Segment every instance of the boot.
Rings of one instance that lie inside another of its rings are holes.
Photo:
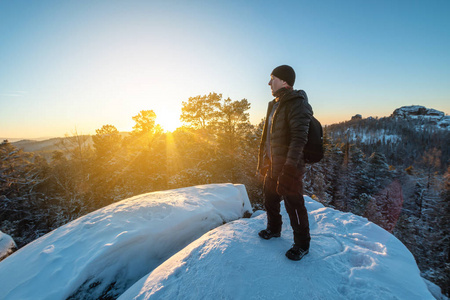
[[[279,232],[273,232],[269,229],[264,229],[266,230],[262,230],[258,233],[261,238],[268,240],[272,238],[273,237],[280,237],[281,235],[281,233]]]
[[[286,253],[286,257],[290,259],[291,260],[298,261],[302,259],[305,255],[309,253],[309,249],[304,249],[299,246],[295,244],[294,244],[291,249],[289,249]]]

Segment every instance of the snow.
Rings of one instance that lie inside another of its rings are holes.
[[[435,298],[435,299],[442,300],[447,300],[450,299],[441,293],[441,288],[435,284],[424,278],[423,279],[427,286],[429,290]]]
[[[348,140],[353,142],[358,141],[362,143],[371,144],[375,143],[379,141],[395,143],[401,141],[401,136],[394,134],[389,134],[385,129],[379,129],[374,131],[370,131],[366,129],[362,130],[358,130],[356,131],[348,129],[346,133],[348,137]]]
[[[0,261],[12,253],[17,246],[16,245],[13,239],[8,235],[0,231]]]
[[[392,235],[383,229],[361,217],[327,208],[306,197],[310,220],[312,239],[310,253],[299,262],[289,261],[283,253],[290,248],[292,241],[292,234],[287,215],[282,207],[284,223],[281,239],[261,240],[256,233],[266,225],[266,214],[258,213],[256,217],[234,221],[209,232],[172,257],[134,285],[118,299],[131,299],[422,299],[434,299],[421,277],[413,257],[403,244]]]
[[[406,116],[410,117],[417,116],[426,116],[430,117],[433,116],[437,117],[441,117],[445,116],[445,113],[441,111],[434,109],[430,108],[430,109],[423,106],[417,105],[413,105],[411,106],[404,106],[397,109],[393,112],[393,115],[398,116],[406,117]]]
[[[109,288],[111,298],[128,299],[434,299],[421,277],[413,257],[404,245],[391,234],[364,218],[325,207],[305,196],[309,216],[312,239],[310,253],[298,262],[288,260],[283,253],[290,248],[293,238],[287,215],[282,205],[283,226],[282,237],[269,240],[259,239],[257,232],[266,227],[266,214],[259,210],[249,219],[239,219],[245,211],[251,210],[244,185],[221,184],[201,186],[142,195],[119,202],[76,220],[54,231],[21,249],[0,263],[0,299],[66,299],[72,295],[76,299],[96,299]]]
[[[404,106],[397,109],[393,112],[392,116],[416,120],[421,122],[421,125],[416,126],[416,130],[423,130],[425,125],[435,125],[437,129],[450,130],[450,118],[443,112],[438,110],[417,105],[412,106]]]
[[[72,295],[79,299],[96,299],[109,289],[109,295],[118,296],[139,279],[188,244],[208,231],[222,224],[242,217],[245,211],[251,211],[251,206],[244,185],[216,184],[145,194],[124,200],[84,216],[53,231],[24,247],[0,263],[0,299],[66,299]]]

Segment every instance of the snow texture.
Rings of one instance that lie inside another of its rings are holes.
[[[306,197],[312,236],[311,252],[299,262],[289,261],[284,254],[291,245],[293,238],[287,215],[283,205],[281,209],[284,221],[282,237],[269,240],[261,240],[256,233],[266,227],[266,214],[259,210],[249,219],[239,219],[245,211],[251,211],[244,185],[216,184],[146,194],[127,199],[80,218],[52,232],[19,250],[0,263],[0,299],[113,299],[119,296],[123,299],[415,299],[434,299],[420,275],[413,257],[406,247],[391,234],[363,218],[328,208]]]
[[[309,213],[312,238],[310,253],[299,262],[289,261],[283,253],[291,247],[293,233],[283,206],[282,213],[284,221],[282,237],[269,240],[260,239],[257,234],[266,225],[266,213],[259,213],[250,219],[243,219],[229,223],[207,233],[176,254],[134,285],[118,299],[131,299],[384,299],[434,299],[420,275],[419,270],[412,255],[402,243],[385,230],[361,217],[327,208],[305,196]]]
[[[111,297],[117,297],[129,287],[172,255],[208,231],[227,222],[241,218],[246,211],[251,211],[251,206],[244,185],[214,184],[146,194],[124,200],[84,216],[53,231],[24,247],[7,258],[0,263],[0,299],[94,299],[104,295]]]
[[[5,258],[13,252],[17,247],[12,237],[0,231],[0,261]]]

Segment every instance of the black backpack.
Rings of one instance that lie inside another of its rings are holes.
[[[307,163],[316,163],[320,161],[324,157],[323,140],[323,131],[321,123],[313,116],[311,116],[310,124],[308,134],[308,140],[303,150],[304,160]]]

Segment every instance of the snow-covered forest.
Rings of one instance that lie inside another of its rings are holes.
[[[185,125],[173,132],[164,132],[156,123],[156,114],[150,110],[142,111],[133,118],[135,125],[130,134],[119,133],[113,125],[103,125],[93,137],[76,134],[61,140],[58,151],[38,153],[25,152],[7,141],[0,145],[0,230],[13,238],[19,248],[48,232],[90,212],[125,198],[149,192],[203,184],[227,182],[245,184],[253,208],[262,209],[261,183],[255,175],[257,154],[263,122],[255,126],[249,123],[250,103],[245,99],[239,100],[223,99],[221,94],[212,93],[208,95],[192,97],[183,103],[181,118]],[[392,117],[383,119],[355,118],[350,121],[325,127],[325,158],[319,163],[308,166],[305,176],[305,193],[326,206],[363,216],[391,232],[403,242],[413,254],[424,277],[439,285],[445,294],[449,295],[450,184],[449,151],[450,137],[448,128],[426,123],[417,118]]]

